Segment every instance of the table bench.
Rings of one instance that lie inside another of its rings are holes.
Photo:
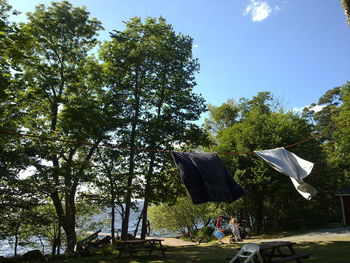
[[[143,251],[148,251],[150,256],[151,255],[153,251],[157,250],[161,251],[163,257],[165,257],[165,255],[166,247],[163,247],[161,242],[165,240],[162,239],[139,239],[135,240],[131,240],[117,241],[116,246],[116,248],[119,252],[119,258],[123,252],[129,253],[130,254],[130,258],[132,257],[133,253],[135,253]]]
[[[299,261],[297,260],[304,258],[310,258],[308,257],[312,254],[310,253],[297,253],[299,254],[295,254],[288,256],[287,256],[277,259],[272,260],[272,263],[282,263],[291,261],[295,260]]]
[[[264,262],[269,263],[281,263],[293,261],[298,261],[296,262],[301,263],[301,259],[306,258],[307,258],[312,254],[310,253],[296,253],[293,248],[294,242],[284,241],[277,241],[275,242],[269,242],[261,243],[259,246],[259,250]]]

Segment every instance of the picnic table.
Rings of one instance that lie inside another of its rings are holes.
[[[307,258],[312,254],[310,253],[296,253],[294,249],[293,248],[293,244],[294,246],[295,242],[283,241],[277,241],[273,242],[264,242],[259,245],[259,251],[265,263],[281,263],[293,261],[298,261],[296,262],[301,263],[301,259],[306,258]]]
[[[166,248],[162,246],[162,241],[165,241],[162,239],[156,239],[153,238],[149,239],[141,239],[129,240],[117,241],[117,245],[116,248],[119,252],[119,258],[123,252],[129,253],[131,258],[134,252],[135,253],[141,251],[148,251],[150,256],[154,250],[160,250],[162,253],[163,257],[165,257],[165,253]]]

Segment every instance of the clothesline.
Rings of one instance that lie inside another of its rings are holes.
[[[84,141],[79,141],[69,140],[52,137],[37,135],[32,134],[20,133],[5,131],[0,130],[0,134],[4,135],[8,135],[20,137],[24,137],[35,138],[44,140],[62,142],[62,143],[78,145],[84,145],[96,147],[102,147],[106,148],[119,149],[132,150],[142,152],[154,152],[167,153],[171,153],[174,151],[172,150],[153,149],[122,146],[111,144],[100,144],[92,143]],[[341,122],[330,127],[323,132],[315,134],[315,135],[308,138],[286,146],[283,146],[283,148],[289,148],[297,145],[302,144],[319,137],[332,132],[339,126],[341,125]],[[216,154],[224,155],[245,154],[254,154],[254,151],[248,151],[246,152],[216,152]]]

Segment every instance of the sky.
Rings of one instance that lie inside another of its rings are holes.
[[[101,21],[105,29],[99,36],[99,40],[110,40],[109,31],[125,29],[123,21],[127,21],[132,17],[163,17],[172,25],[175,32],[191,36],[194,40],[193,55],[198,58],[201,68],[196,77],[197,84],[195,91],[203,96],[207,103],[218,106],[232,98],[236,101],[243,97],[250,99],[262,91],[270,91],[286,110],[299,109],[316,102],[328,90],[342,85],[350,80],[350,31],[340,0],[127,0],[70,0],[74,6],[86,6],[91,15]],[[41,0],[8,0],[9,4],[23,13],[14,20],[25,21],[25,12],[33,12],[35,5],[42,4],[49,5],[53,1]]]

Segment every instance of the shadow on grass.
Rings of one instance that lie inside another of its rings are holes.
[[[298,252],[308,252],[313,253],[308,260],[305,260],[305,262],[310,262],[310,263],[314,262],[321,263],[350,263],[350,241],[322,241],[318,242],[308,242],[298,243],[295,247]]]
[[[59,262],[80,263],[127,263],[125,262],[134,263],[142,262],[163,263],[186,262],[200,262],[207,263],[220,262],[227,263],[238,251],[240,245],[234,244],[211,244],[207,245],[192,246],[180,247],[170,247],[166,252],[166,256],[164,259],[159,251],[155,251],[150,257],[147,253],[140,252],[134,255],[132,259],[130,259],[128,254],[122,254],[121,258],[118,258],[118,255],[108,255],[89,257],[74,258],[65,260],[51,261],[49,262],[55,263]],[[302,262],[329,263],[350,263],[350,241],[333,241],[331,242],[307,242],[299,243],[294,246],[297,253],[308,252],[312,253],[309,259],[303,259]]]
[[[185,262],[205,262],[209,263],[216,262],[228,262],[227,258],[233,257],[238,251],[238,245],[218,244],[212,244],[208,245],[175,247],[169,247],[165,253],[166,256],[163,258],[160,251],[154,251],[150,257],[147,252],[139,252],[133,255],[131,260],[129,254],[123,253],[119,259],[118,254],[114,255],[105,255],[89,257],[84,257],[65,259],[52,260],[51,263],[65,262],[70,263],[124,263],[128,262],[133,263],[143,262],[162,263]]]

